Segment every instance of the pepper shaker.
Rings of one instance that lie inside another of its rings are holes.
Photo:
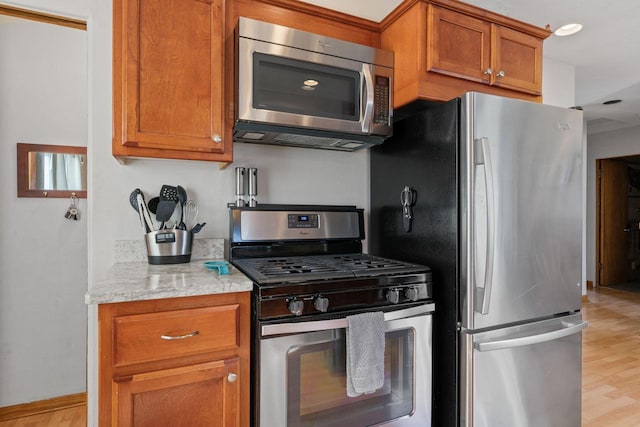
[[[257,168],[248,168],[248,185],[249,207],[257,207],[257,202],[256,198],[257,194]]]
[[[246,169],[243,167],[236,167],[235,170],[236,174],[235,189],[235,203],[237,207],[244,207],[245,205],[244,198],[246,185],[245,180]]]

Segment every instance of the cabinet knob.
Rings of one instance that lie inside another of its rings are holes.
[[[505,72],[502,70],[500,70],[496,75],[496,77],[505,77]]]
[[[215,133],[212,137],[212,140],[217,143],[223,142],[222,141],[222,139],[220,135],[216,134]]]
[[[492,68],[487,68],[489,69],[485,70],[483,74],[486,75],[492,75],[493,73],[493,72]]]
[[[227,379],[229,383],[232,383],[236,381],[237,379],[237,375],[234,373],[229,373]]]

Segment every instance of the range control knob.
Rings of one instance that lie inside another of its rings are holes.
[[[317,296],[314,301],[314,305],[315,309],[321,312],[325,312],[328,310],[329,304],[329,299],[325,297],[319,296]]]
[[[418,288],[414,287],[410,287],[406,289],[405,289],[404,293],[405,297],[411,301],[417,301],[419,296]]]
[[[386,300],[391,303],[393,304],[397,304],[399,302],[400,298],[400,294],[398,289],[390,289],[386,294]]]
[[[295,315],[299,317],[302,313],[304,308],[304,302],[300,300],[294,298],[289,300],[288,301],[287,306],[290,312]]]

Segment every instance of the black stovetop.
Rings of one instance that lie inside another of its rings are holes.
[[[304,256],[234,259],[232,263],[258,284],[293,283],[322,280],[348,279],[385,276],[424,272],[426,267],[413,264],[360,253],[351,254]]]

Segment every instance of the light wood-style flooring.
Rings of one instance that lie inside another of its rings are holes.
[[[74,407],[47,412],[41,414],[0,422],[0,427],[86,427],[86,420],[87,414],[86,409],[86,405],[83,405]]]
[[[583,334],[583,348],[582,427],[640,427],[640,293],[610,289],[604,286],[588,290],[588,302],[583,304],[583,317],[591,323]]]
[[[627,292],[600,287],[588,290],[588,301],[583,304],[583,316],[590,324],[583,334],[583,348],[582,427],[640,427],[640,293]],[[1,422],[0,427],[86,427],[86,406],[72,408]]]

